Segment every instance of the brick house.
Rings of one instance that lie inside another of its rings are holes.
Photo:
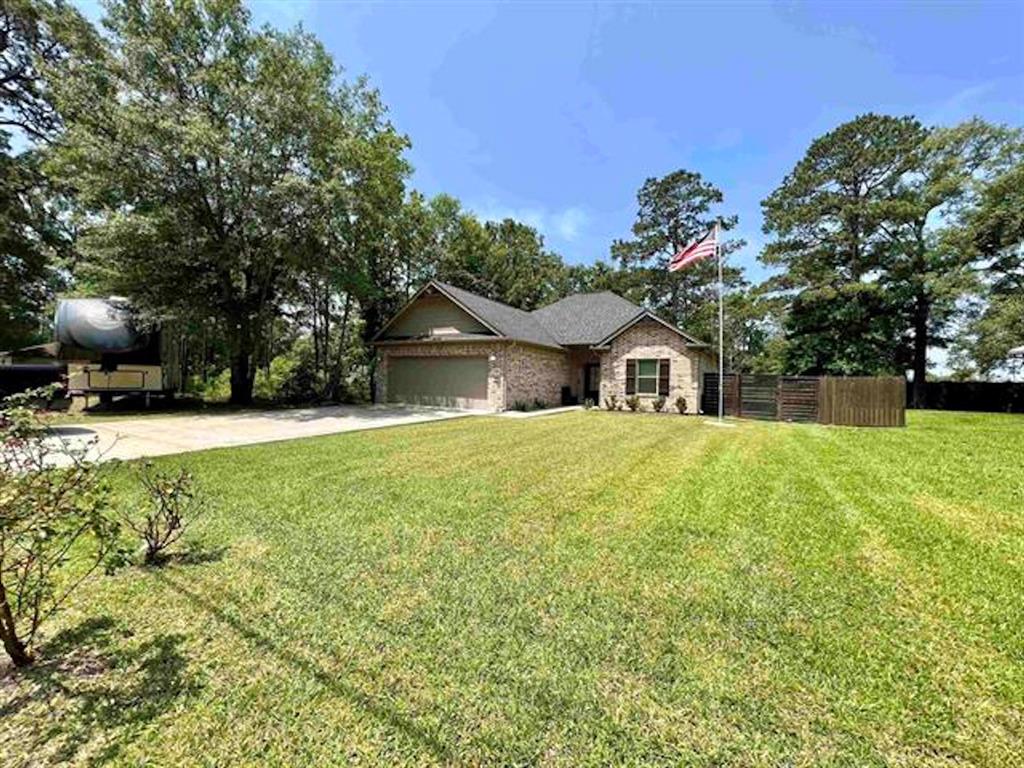
[[[500,411],[539,401],[552,406],[589,399],[599,404],[612,394],[621,398],[634,394],[650,401],[662,395],[671,403],[683,395],[691,412],[699,408],[702,373],[716,366],[707,346],[651,312],[611,292],[572,295],[532,312],[520,310],[439,281],[430,281],[388,322],[373,340],[378,358],[375,401],[432,405]]]

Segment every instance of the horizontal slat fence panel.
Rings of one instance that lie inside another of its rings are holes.
[[[708,414],[717,414],[718,392],[718,375],[715,373],[705,373],[703,379],[700,408],[703,413]]]
[[[819,389],[820,381],[818,377],[787,376],[779,378],[779,392],[778,419],[785,421],[808,422],[817,422],[819,418]]]
[[[777,392],[779,377],[771,375],[765,375],[748,374],[740,376],[740,388],[741,416],[751,418],[776,419],[778,415]]]
[[[905,426],[906,388],[903,377],[824,377],[727,374],[724,378],[724,411],[730,416],[855,426]],[[716,415],[718,408],[718,376],[714,373],[705,373],[701,404],[704,413]]]
[[[718,373],[705,373],[701,401],[701,409],[704,413],[718,415]],[[739,391],[740,377],[734,374],[725,374],[724,379],[725,383],[724,400],[723,404],[725,415],[738,416]]]
[[[741,377],[734,374],[727,374],[725,377],[725,394],[723,406],[725,415],[741,416]],[[717,404],[715,412],[717,413]]]

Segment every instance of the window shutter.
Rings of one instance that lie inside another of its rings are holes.
[[[658,395],[665,397],[669,396],[670,386],[670,359],[659,359],[659,366]]]
[[[636,384],[636,359],[626,359],[626,376],[625,391],[626,395],[631,395],[635,394]]]

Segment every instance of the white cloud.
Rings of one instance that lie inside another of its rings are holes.
[[[498,222],[509,217],[536,229],[547,239],[553,238],[567,243],[576,241],[582,234],[591,218],[581,206],[573,206],[557,211],[548,211],[541,208],[529,206],[516,208],[502,205],[491,201],[482,204],[466,206],[477,216],[484,221]]]
[[[588,222],[588,217],[585,211],[579,207],[571,207],[557,214],[553,218],[553,223],[557,232],[562,239],[569,242],[575,241],[580,236],[580,231]]]
[[[978,111],[979,103],[996,88],[996,81],[988,81],[965,87],[934,107],[923,122],[929,125],[937,125],[954,123],[967,118]]]

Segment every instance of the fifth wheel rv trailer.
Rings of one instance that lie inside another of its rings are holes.
[[[179,343],[169,324],[140,328],[135,323],[128,302],[112,296],[108,299],[92,298],[61,299],[58,304],[54,323],[59,359],[67,364],[67,390],[69,395],[89,396],[97,394],[102,401],[111,401],[116,394],[144,394],[148,403],[152,394],[169,395],[181,388]]]

